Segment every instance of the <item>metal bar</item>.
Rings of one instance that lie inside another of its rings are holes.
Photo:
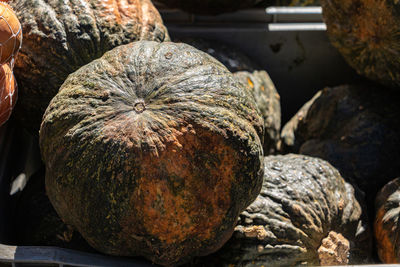
[[[326,31],[326,24],[324,23],[274,23],[268,25],[268,30],[271,31]]]
[[[134,259],[120,258],[109,256],[105,256],[98,254],[87,253],[73,250],[54,247],[24,246],[11,246],[0,244],[0,262],[6,262],[14,265],[17,263],[46,264],[53,264],[84,267],[107,267],[111,266],[120,267],[130,266],[135,267],[147,267],[154,266],[150,263],[143,260]]]
[[[301,15],[306,14],[304,15],[315,14],[322,14],[322,8],[319,6],[313,6],[309,7],[270,7],[266,8],[266,13],[270,15],[285,14],[297,14]]]

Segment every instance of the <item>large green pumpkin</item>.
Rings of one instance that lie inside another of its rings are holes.
[[[359,74],[388,86],[398,88],[400,84],[400,26],[399,22],[400,16],[400,2],[392,0],[321,0],[324,19],[327,25],[327,32],[333,45],[337,48],[344,58]]]
[[[16,115],[23,124],[37,134],[43,114],[50,101],[56,94],[59,88],[68,75],[84,65],[101,56],[107,51],[119,45],[140,40],[149,40],[160,41],[169,40],[168,32],[163,24],[160,16],[150,0],[115,0],[111,1],[101,0],[14,0],[9,3],[14,9],[21,23],[23,31],[23,45],[16,61],[14,71],[19,87],[19,101],[16,108]]]
[[[105,253],[122,256],[142,255],[159,264],[171,265],[183,262],[193,256],[211,253],[221,247],[231,235],[239,213],[255,199],[261,187],[263,169],[261,137],[263,130],[262,121],[253,98],[223,65],[205,53],[185,44],[161,43],[141,41],[118,47],[70,75],[46,110],[40,132],[40,145],[43,158],[46,164],[46,187],[50,200],[59,214],[66,223],[73,225],[94,248]]]

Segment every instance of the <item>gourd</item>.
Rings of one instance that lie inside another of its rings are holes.
[[[261,0],[215,0],[157,0],[157,2],[161,3],[170,8],[178,8],[190,13],[205,15],[214,15],[236,11],[240,9],[250,8],[263,1]]]
[[[6,3],[0,1],[0,126],[8,120],[15,105],[17,98],[17,85],[14,77],[12,68],[14,63],[14,60],[18,53],[22,40],[22,35],[21,26],[18,19],[10,6]]]
[[[119,45],[140,40],[149,40],[160,41],[169,40],[168,33],[158,12],[153,5],[150,0],[63,0],[59,1],[41,0],[15,0],[9,3],[14,9],[21,23],[23,31],[24,44],[21,48],[19,56],[16,61],[14,72],[19,84],[19,102],[14,113],[23,126],[27,128],[37,136],[44,111],[68,75],[84,65],[101,56],[107,51]]]
[[[199,38],[184,38],[177,40],[191,45],[198,49],[211,55],[222,63],[233,73],[235,78],[242,83],[253,95],[264,121],[264,126],[265,130],[263,142],[264,154],[274,153],[276,151],[278,142],[280,138],[281,116],[280,97],[273,82],[267,72],[263,70],[253,61],[240,51],[234,47],[214,40],[210,40]]]
[[[367,263],[369,258],[371,241],[368,227],[359,202],[357,201],[353,187],[345,181],[337,170],[324,160],[301,155],[289,154],[265,157],[264,181],[261,192],[255,201],[242,212],[232,237],[220,251],[203,259],[199,258],[197,264],[207,262],[211,266],[302,266],[341,265]]]
[[[382,262],[387,263],[399,263],[400,261],[399,239],[398,238],[399,230],[398,217],[399,219],[400,189],[400,178],[396,178],[384,186],[377,195],[375,204],[376,214],[374,225],[374,231],[378,255]]]
[[[0,68],[0,126],[6,122],[9,118],[14,107],[17,99],[17,85],[13,73],[8,64],[3,64]]]
[[[84,66],[69,76],[46,110],[40,132],[40,144],[42,157],[46,165],[46,188],[50,200],[62,219],[77,229],[91,246],[104,253],[121,256],[142,255],[158,264],[169,265],[182,263],[194,256],[209,254],[222,246],[231,235],[239,213],[256,198],[261,186],[263,169],[261,136],[263,131],[263,124],[252,95],[242,86],[222,64],[210,56],[186,44],[163,43],[140,41],[117,47],[100,58]]]
[[[18,200],[15,219],[15,235],[17,244],[24,246],[53,246],[74,249],[82,251],[92,252],[95,250],[90,247],[75,229],[71,226],[64,223],[55,211],[48,198],[45,191],[45,169],[44,165],[40,170],[30,177]]]
[[[390,87],[398,88],[400,84],[400,62],[399,58],[400,50],[400,42],[399,37],[400,27],[398,21],[400,17],[400,4],[398,1],[386,0],[321,0],[321,4],[323,8],[323,16],[327,26],[327,32],[332,43],[343,56],[347,63],[357,71],[361,75]]]
[[[8,4],[4,2],[0,2],[0,45],[1,43],[0,50],[0,64],[4,64],[10,62],[12,58],[16,57],[17,54],[22,42],[22,31],[20,23],[16,15],[12,9]]]
[[[318,92],[313,99],[303,106],[298,112],[284,127],[281,134],[283,143],[282,153],[293,152],[318,157],[326,160],[339,170],[345,179],[365,192],[368,207],[372,207],[378,190],[389,181],[390,177],[397,177],[400,173],[399,167],[400,159],[400,111],[398,105],[400,97],[396,91],[387,89],[382,93],[382,86],[364,81],[363,83],[326,88]],[[370,214],[373,219],[373,208]]]

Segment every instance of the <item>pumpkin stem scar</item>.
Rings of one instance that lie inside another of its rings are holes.
[[[134,105],[134,109],[137,113],[141,113],[145,111],[146,109],[145,104],[143,100],[141,100],[137,102]]]

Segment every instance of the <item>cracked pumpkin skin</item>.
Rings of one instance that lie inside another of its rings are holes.
[[[263,123],[253,98],[223,65],[208,55],[184,44],[146,42],[142,41],[118,47],[70,75],[46,111],[40,133],[40,143],[42,156],[46,164],[46,187],[50,200],[63,220],[77,229],[91,246],[104,253],[121,256],[143,255],[157,264],[170,265],[182,263],[194,256],[206,255],[220,248],[231,235],[239,213],[255,199],[261,187],[263,169],[261,136],[263,135]]]
[[[21,23],[23,31],[23,44],[15,64],[14,72],[19,84],[20,92],[20,98],[15,111],[16,117],[20,120],[22,125],[37,135],[44,112],[50,101],[57,93],[67,76],[82,66],[100,57],[106,52],[117,46],[140,40],[148,40],[161,42],[169,40],[169,35],[158,12],[150,0],[14,0],[10,3]]]
[[[399,59],[400,49],[400,27],[398,22],[400,15],[400,2],[397,0],[321,0],[324,19],[327,25],[327,31],[332,43],[339,51],[343,56],[349,65],[355,69],[359,74],[388,86],[396,88],[400,86],[400,63]]]

